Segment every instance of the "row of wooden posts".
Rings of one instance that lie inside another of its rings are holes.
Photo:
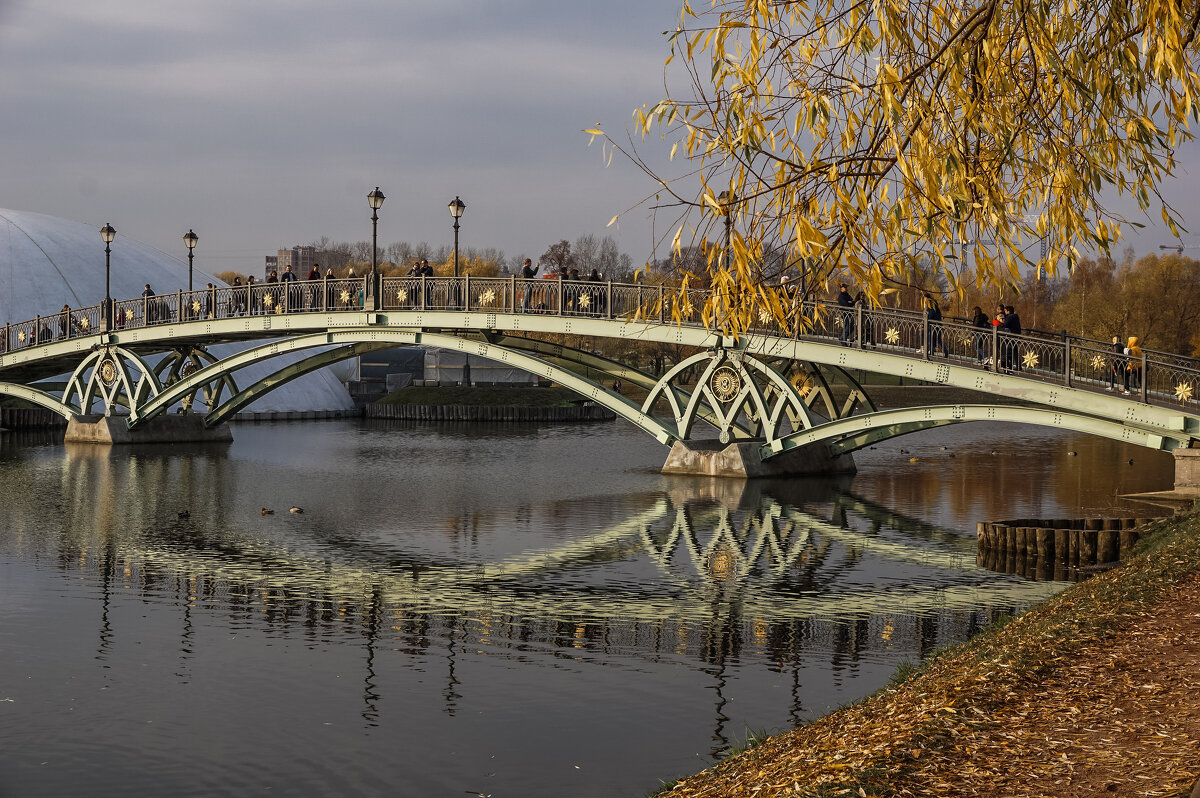
[[[428,421],[517,422],[580,422],[613,420],[616,414],[600,405],[587,405],[554,407],[443,405],[438,406],[391,404],[386,405],[376,403],[365,406],[367,418]]]
[[[980,522],[977,526],[977,546],[982,559],[994,555],[1025,557],[1043,563],[1059,563],[1069,566],[1087,566],[1114,562],[1126,558],[1141,537],[1141,528],[1155,518],[1110,518],[1106,519],[1022,519],[993,522]]]

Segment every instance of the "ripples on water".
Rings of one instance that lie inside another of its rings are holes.
[[[1104,514],[1119,503],[1115,493],[1158,488],[1170,483],[1170,460],[1107,442],[1007,426],[927,433],[857,454],[861,472],[854,480],[754,483],[664,477],[656,472],[666,452],[639,432],[614,424],[579,427],[416,426],[330,422],[236,427],[233,446],[114,450],[0,436],[0,795],[54,794],[293,795],[642,795],[670,776],[696,771],[752,731],[785,729],[878,688],[899,664],[966,638],[1000,614],[1019,611],[1063,586],[992,573],[974,566],[974,522],[1008,516]]]

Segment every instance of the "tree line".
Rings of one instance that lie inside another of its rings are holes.
[[[594,269],[613,281],[633,280],[634,272],[630,256],[619,251],[617,244],[611,236],[583,235],[572,242],[564,239],[550,245],[536,261],[542,264],[541,275],[561,268],[576,269],[582,274],[587,275]],[[437,277],[452,276],[454,272],[454,250],[452,246],[433,247],[426,242],[395,242],[379,248],[377,268],[385,276],[406,276],[416,261],[428,260]],[[337,242],[324,236],[304,246],[311,246],[315,252],[314,260],[324,270],[332,269],[336,277],[360,276],[371,270],[371,241]],[[508,258],[503,251],[493,248],[469,248],[459,249],[459,273],[482,277],[502,277],[521,274],[524,260],[530,256],[523,253]],[[230,270],[214,275],[228,284],[238,277],[246,281],[246,274]]]

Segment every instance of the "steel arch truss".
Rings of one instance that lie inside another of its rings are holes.
[[[763,447],[764,459],[800,447],[816,443],[824,444],[832,456],[851,452],[877,442],[935,427],[977,421],[995,421],[1028,424],[1065,429],[1101,436],[1158,450],[1170,450],[1188,446],[1191,436],[1186,433],[1132,426],[1121,422],[1072,412],[1011,405],[949,405],[889,410],[844,418],[801,431]]]
[[[217,425],[254,400],[304,373],[369,351],[421,343],[475,355],[518,367],[556,382],[617,413],[665,444],[671,444],[677,437],[676,428],[649,415],[629,399],[569,370],[559,367],[533,356],[488,342],[447,334],[407,330],[367,329],[319,333],[274,341],[208,364],[167,387],[145,404],[132,427],[166,411],[169,407],[208,384],[249,365],[290,353],[316,348],[335,347],[286,366],[235,393],[204,417],[206,426]]]
[[[62,394],[61,404],[72,410],[74,415],[86,415],[95,412],[97,404],[102,404],[104,415],[114,415],[118,407],[127,410],[133,419],[141,406],[160,393],[162,386],[154,370],[140,355],[122,347],[110,344],[98,347],[88,354],[71,375]]]
[[[69,421],[79,415],[78,409],[64,404],[60,398],[36,387],[10,383],[0,383],[0,395],[11,396],[54,411]]]
[[[154,373],[162,387],[172,386],[204,368],[218,362],[218,359],[201,346],[179,347],[161,360],[154,368]],[[198,398],[209,413],[216,410],[225,394],[233,395],[238,393],[238,387],[231,374],[227,372],[215,377],[208,382],[196,385],[193,390],[177,398],[185,412],[192,412]]]
[[[754,438],[765,439],[768,445],[782,438],[785,416],[789,419],[793,430],[811,428],[816,423],[802,395],[788,379],[773,367],[738,350],[719,350],[702,352],[685,359],[667,372],[650,391],[642,407],[643,412],[649,412],[660,399],[665,401],[674,417],[679,439],[689,438],[696,419],[707,420],[716,427],[722,442]],[[702,364],[703,368],[690,395],[673,389],[673,384],[689,370]]]

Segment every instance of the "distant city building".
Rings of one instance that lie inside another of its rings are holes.
[[[306,276],[316,261],[316,249],[311,246],[296,246],[289,250],[278,250],[275,256],[266,256],[266,263],[264,278],[269,276],[272,270],[277,270],[281,275],[286,267],[290,265],[294,274],[302,278]]]

